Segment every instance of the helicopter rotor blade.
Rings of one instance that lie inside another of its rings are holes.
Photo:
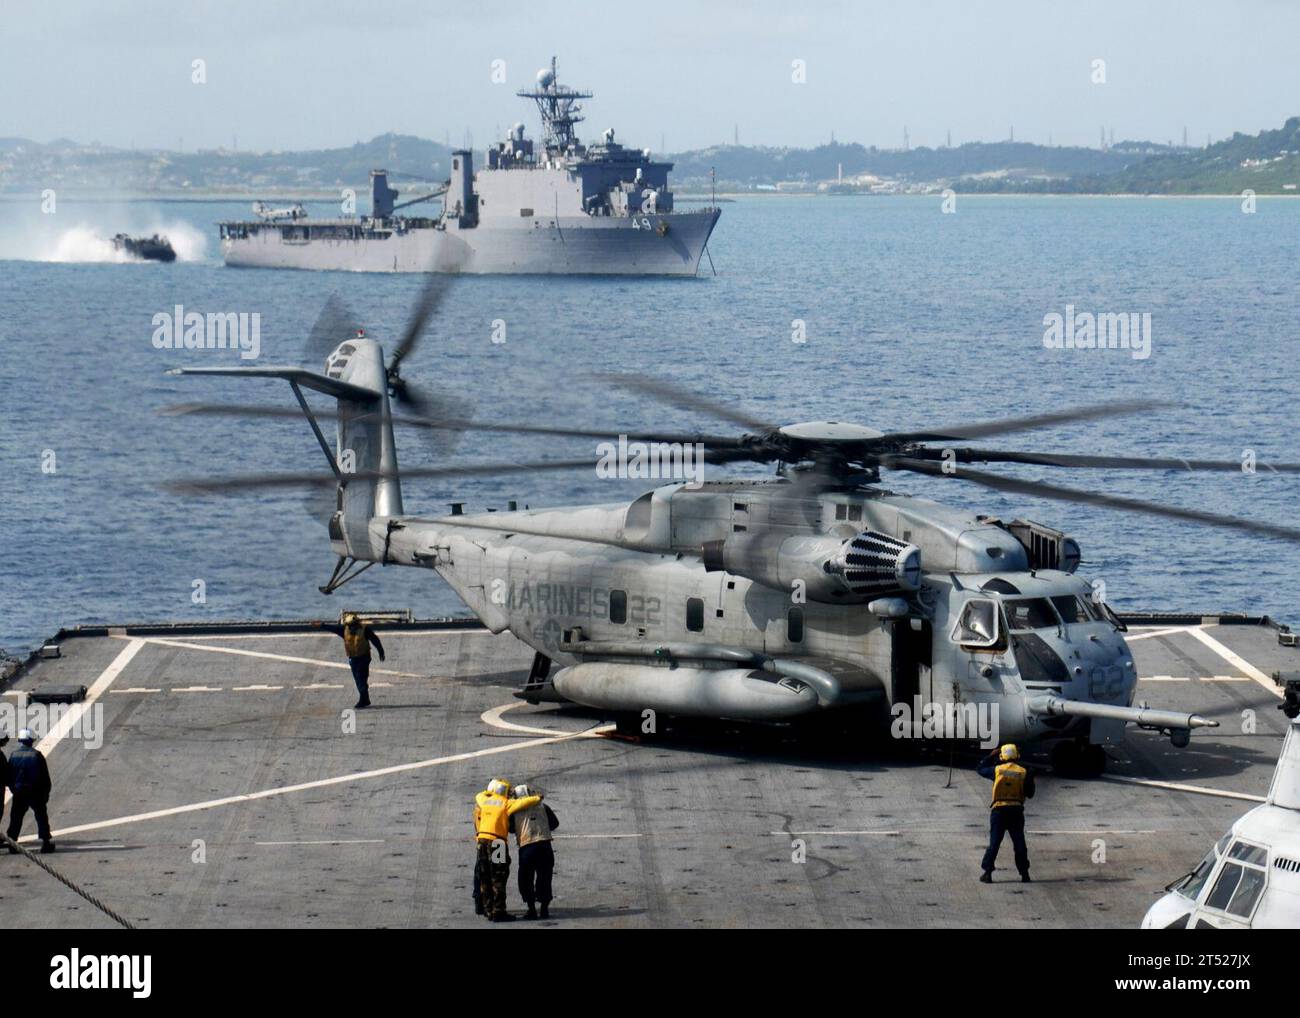
[[[400,364],[412,351],[421,337],[429,321],[445,296],[448,286],[446,279],[442,274],[430,273],[418,297],[399,342],[391,355],[389,366],[390,373],[396,372]]]
[[[980,438],[1022,431],[1053,427],[1058,425],[1140,413],[1168,407],[1175,404],[1150,401],[1123,401],[1081,407],[1041,414],[1026,415],[966,425],[920,431],[887,433],[879,441],[883,443],[945,441],[955,439]]]
[[[742,440],[734,437],[691,433],[654,433],[554,427],[550,426],[507,423],[475,422],[457,411],[456,400],[445,399],[451,411],[423,416],[393,414],[391,418],[393,425],[440,431],[520,434],[616,441],[621,437],[631,441],[705,445],[706,449],[743,449],[748,447]],[[188,403],[163,407],[157,412],[166,416],[183,416],[188,415],[257,418],[299,418],[302,411],[291,407],[250,405]],[[317,419],[332,420],[340,416],[336,410],[314,411]]]
[[[764,434],[777,430],[774,425],[745,412],[726,405],[664,379],[640,375],[601,372],[594,374],[592,378],[610,385],[648,395],[660,401],[684,409],[696,410],[733,423],[759,434]]]
[[[959,463],[993,463],[1000,462],[1087,469],[1141,469],[1228,472],[1243,472],[1243,463],[1237,460],[1207,460],[1180,458],[1103,456],[970,448],[958,448],[950,450],[913,450],[907,455],[925,459],[941,459],[944,452],[950,451]],[[1257,472],[1300,473],[1300,463],[1270,463],[1258,462],[1253,466]]]
[[[398,478],[404,480],[415,478],[449,479],[454,478],[593,468],[595,460],[588,458],[577,460],[548,460],[520,463],[467,464],[458,466],[405,468],[395,471],[360,471],[344,474],[343,479],[348,482]],[[332,487],[341,482],[333,474],[317,472],[311,473],[298,472],[235,476],[222,478],[194,478],[167,482],[164,488],[175,494],[228,494],[243,490],[310,487]]]
[[[580,459],[457,465],[442,467],[413,467],[390,471],[359,471],[343,474],[345,482],[395,478],[406,480],[415,478],[438,479],[559,471],[597,468],[597,457],[589,457]],[[333,487],[341,482],[334,474],[294,472],[236,476],[223,478],[193,478],[168,482],[163,486],[175,495],[224,494],[244,490],[308,487]],[[703,459],[709,463],[724,463],[748,458],[743,451],[726,450],[706,451]]]
[[[935,462],[904,456],[886,456],[881,459],[881,466],[934,476],[947,477],[970,481],[995,491],[1033,496],[1057,501],[1108,508],[1198,523],[1255,534],[1275,537],[1294,542],[1300,542],[1300,529],[1280,526],[1195,510],[1183,509],[1125,497],[1108,495],[1033,481],[1026,481],[976,470],[947,468]]]

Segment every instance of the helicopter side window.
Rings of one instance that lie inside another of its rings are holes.
[[[701,598],[688,598],[686,605],[686,626],[688,631],[695,632],[701,632],[704,627],[704,604]]]
[[[998,613],[996,604],[992,600],[974,599],[967,602],[952,635],[955,641],[965,646],[990,647],[996,644],[999,636],[997,619]]]
[[[804,636],[804,615],[802,607],[792,607],[787,610],[787,643],[802,643]]]
[[[1009,624],[1011,631],[1022,631],[1056,627],[1059,623],[1050,603],[1044,598],[1005,599],[1004,604]]]
[[[609,602],[609,619],[612,624],[625,624],[627,620],[627,592],[622,590],[611,590]]]

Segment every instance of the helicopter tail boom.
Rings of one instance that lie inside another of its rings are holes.
[[[282,379],[288,381],[333,473],[339,491],[338,506],[343,512],[345,529],[357,528],[355,538],[347,543],[368,546],[367,523],[372,516],[401,516],[403,509],[388,388],[388,376],[382,348],[373,340],[358,337],[339,345],[330,356],[324,374],[297,367],[250,366],[172,368],[169,375],[207,375]],[[329,415],[337,420],[335,444],[331,446],[303,394],[304,387],[336,398],[337,412]]]

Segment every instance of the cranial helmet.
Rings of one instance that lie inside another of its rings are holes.
[[[494,778],[487,784],[487,791],[492,794],[503,796],[509,796],[511,784],[503,779]]]
[[[1018,759],[1020,755],[1017,747],[1013,744],[1008,743],[1002,746],[1000,752],[1000,759],[1003,761],[1010,761]]]
[[[511,796],[513,798],[525,798],[533,794],[527,784],[518,784],[512,789]]]

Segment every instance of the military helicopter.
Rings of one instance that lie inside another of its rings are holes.
[[[659,380],[622,375],[605,379],[672,404],[704,410],[742,429],[740,434],[609,432],[470,420],[447,412],[401,377],[401,370],[441,299],[442,285],[432,276],[387,364],[380,343],[359,333],[330,350],[323,370],[264,366],[174,368],[172,374],[278,378],[289,382],[299,408],[186,404],[171,413],[273,417],[305,415],[331,472],[196,479],[173,484],[184,493],[223,493],[266,487],[335,489],[327,533],[338,564],[321,591],[328,594],[375,563],[433,569],[494,634],[508,630],[537,652],[521,696],[531,702],[566,701],[614,714],[626,731],[650,714],[782,723],[852,708],[885,726],[902,703],[945,721],[941,734],[963,735],[962,719],[990,710],[1003,741],[1049,743],[1056,767],[1091,774],[1104,769],[1104,744],[1120,740],[1129,722],[1186,746],[1194,729],[1218,724],[1195,714],[1134,704],[1138,676],[1118,618],[1076,572],[1082,551],[1067,534],[1031,521],[973,514],[882,487],[881,471],[903,471],[967,481],[992,490],[1150,514],[1298,541],[1300,530],[992,474],[966,464],[1002,462],[1069,468],[1241,470],[1239,462],[1022,452],[955,443],[1150,409],[1150,403],[1117,403],[974,424],[887,433],[852,423],[773,424]],[[627,503],[573,507],[424,517],[406,514],[401,481],[593,468],[592,458],[398,469],[394,426],[637,442],[698,450],[707,464],[774,463],[775,477],[666,483]],[[334,397],[335,411],[312,410],[303,389]],[[334,446],[326,440],[321,420],[337,424]],[[1295,474],[1300,463],[1260,468]]]
[[[1300,676],[1275,674],[1274,679],[1284,686],[1285,703],[1279,705],[1290,721],[1265,801],[1241,817],[1211,849],[1197,867],[1165,888],[1166,893],[1151,906],[1141,923],[1143,929],[1295,929],[1300,922],[1300,680]]]

